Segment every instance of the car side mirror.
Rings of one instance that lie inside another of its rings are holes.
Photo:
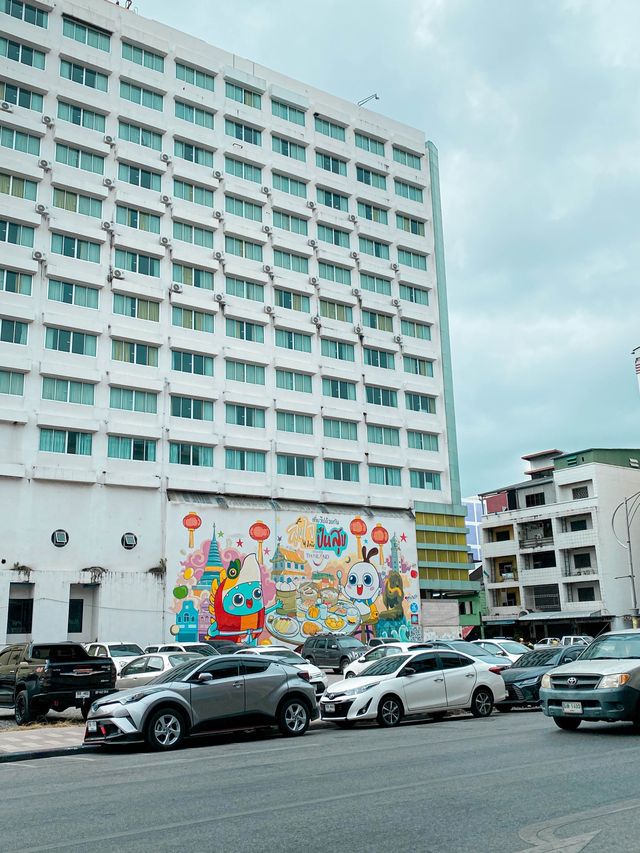
[[[197,677],[197,681],[200,683],[207,683],[212,681],[213,677],[211,673],[207,672],[200,672]]]
[[[415,669],[411,667],[407,667],[402,671],[401,676],[411,676],[416,674],[416,670]]]

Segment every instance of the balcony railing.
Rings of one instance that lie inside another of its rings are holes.
[[[578,568],[574,567],[564,568],[562,573],[564,577],[573,577],[592,576],[598,574],[598,566],[591,566],[589,567]]]
[[[525,548],[529,548],[553,546],[554,542],[553,536],[548,537],[537,537],[519,538],[518,542],[521,549]]]
[[[492,582],[495,583],[518,583],[518,572],[494,572],[492,576]]]
[[[547,595],[539,595],[532,598],[526,606],[528,609],[532,609],[538,611],[557,611],[561,609],[559,594],[549,594]]]

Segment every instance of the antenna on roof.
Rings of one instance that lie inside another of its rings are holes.
[[[372,100],[378,100],[379,98],[378,93],[373,93],[375,94],[370,95],[359,101],[357,103],[358,106],[362,106]]]

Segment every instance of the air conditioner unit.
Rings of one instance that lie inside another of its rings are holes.
[[[361,291],[359,288],[355,287],[353,287],[351,292],[353,293],[351,294],[357,297],[358,297],[361,295]]]
[[[38,161],[38,166],[42,169],[48,172],[51,168],[51,162],[43,158]]]
[[[40,250],[34,250],[32,253],[32,258],[38,262],[42,262],[46,261],[46,253]]]
[[[162,153],[160,157],[161,161],[167,164],[171,163],[171,158],[169,154],[165,153]]]
[[[273,229],[272,228],[271,226],[267,225],[263,225],[262,227],[262,231],[267,234],[271,234]]]
[[[266,195],[268,195],[272,192],[271,191],[270,187],[266,186],[267,185],[261,187],[261,192]]]
[[[13,108],[12,104],[7,101],[3,101],[0,103],[0,107],[3,111],[12,112]]]
[[[114,146],[115,144],[115,139],[112,135],[108,134],[104,136],[104,142],[110,146]]]
[[[217,260],[222,262],[224,260],[224,256],[223,252],[219,251],[215,251],[217,252],[214,252],[214,258]]]
[[[264,308],[265,313],[269,314],[270,315],[274,313],[274,307],[270,305],[265,305]]]
[[[35,209],[38,214],[44,215],[48,214],[48,209],[46,205],[41,203],[39,203],[35,205]]]
[[[117,269],[113,269],[112,276],[115,279],[124,279],[125,277],[124,271],[116,268]]]
[[[115,181],[109,177],[105,177],[103,180],[103,185],[108,188],[113,188],[115,185]]]
[[[48,127],[49,127],[53,126],[54,122],[54,118],[52,116],[48,115],[43,115],[41,120],[44,125]]]
[[[394,338],[394,342],[398,344],[402,344],[402,340],[403,340],[401,335],[395,335]]]
[[[182,293],[183,291],[183,286],[182,284],[177,282],[173,282],[170,286],[170,291],[173,292],[178,293]]]
[[[316,209],[316,203],[313,201],[307,201],[307,207],[313,210]]]
[[[315,248],[318,246],[318,242],[314,239],[309,239],[308,241],[308,245],[313,248]]]
[[[392,270],[397,271],[400,269],[399,264],[394,262],[393,261],[390,266]]]
[[[358,325],[354,326],[354,332],[358,335],[362,335],[363,333],[363,328],[361,325]]]
[[[351,222],[355,223],[358,221],[358,217],[354,214],[350,214],[348,218]]]
[[[162,194],[160,198],[161,202],[165,204],[166,205],[170,205],[172,202],[172,197],[166,194]]]
[[[161,236],[159,241],[161,245],[170,248],[171,246],[171,239],[165,236]]]
[[[273,272],[273,268],[271,265],[265,264],[263,266],[263,271],[268,274],[272,274]]]
[[[225,298],[223,293],[217,293],[214,298],[218,303],[223,304],[224,304]]]
[[[319,278],[316,276],[310,276],[309,279],[309,283],[315,286],[319,285]]]
[[[219,220],[223,219],[224,215],[223,211],[219,210],[215,210],[213,214],[214,218],[218,219]]]
[[[391,304],[395,307],[400,307],[401,304],[400,299],[396,298],[394,298],[391,300]]]
[[[350,257],[355,260],[358,260],[359,258],[360,257],[358,252],[354,251],[353,251],[351,252],[350,253]]]
[[[321,317],[317,315],[313,316],[311,321],[314,325],[318,327],[321,326]]]
[[[214,170],[213,173],[213,177],[219,180],[223,179],[223,173],[219,170]]]
[[[110,221],[105,220],[101,222],[101,228],[106,231],[109,232],[113,231],[113,223]]]

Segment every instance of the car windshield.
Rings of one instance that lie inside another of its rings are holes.
[[[510,654],[522,654],[527,652],[528,650],[525,645],[515,641],[500,641],[500,647]]]
[[[360,674],[361,677],[388,675],[396,671],[409,659],[409,655],[394,655],[374,663],[363,670]]]
[[[174,668],[170,669],[153,679],[149,684],[159,684],[177,681],[185,681],[191,675],[193,671],[200,667],[204,664],[204,660],[200,659],[191,658]]]
[[[342,648],[366,648],[362,642],[352,637],[345,637],[340,640]]]
[[[143,655],[143,650],[137,644],[113,644],[109,646],[109,655],[113,658],[118,657]]]
[[[514,668],[528,668],[555,665],[559,660],[563,651],[541,651],[524,653],[514,664]]]
[[[579,656],[578,660],[617,659],[627,659],[640,658],[640,634],[611,634],[609,635],[604,635],[596,639],[588,646],[584,650]]]

